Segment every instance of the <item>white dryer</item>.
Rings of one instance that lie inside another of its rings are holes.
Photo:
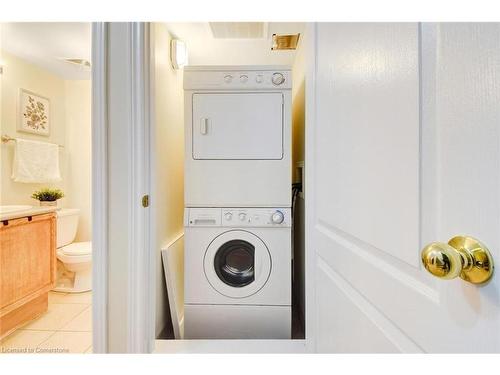
[[[187,208],[185,214],[185,288],[184,292],[185,304],[184,327],[186,339],[290,339],[291,332],[291,210],[287,208],[278,209],[262,208]]]
[[[185,207],[291,207],[291,71],[289,67],[277,66],[202,66],[200,67],[186,67],[184,71],[185,113]]]

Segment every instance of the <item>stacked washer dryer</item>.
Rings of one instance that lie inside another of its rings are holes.
[[[184,71],[186,141],[185,150],[185,311],[184,321],[185,339],[286,339],[291,337],[291,74],[289,67],[257,66],[212,66],[208,67],[187,67]]]

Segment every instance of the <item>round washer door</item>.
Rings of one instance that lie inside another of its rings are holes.
[[[241,230],[230,230],[219,235],[212,241],[206,251],[204,259],[204,268],[205,274],[211,286],[220,293],[228,297],[235,298],[243,298],[251,296],[260,290],[266,283],[270,275],[272,264],[270,254],[264,242],[257,236],[249,232]]]

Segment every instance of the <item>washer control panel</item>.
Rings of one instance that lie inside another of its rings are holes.
[[[265,208],[222,208],[222,226],[229,227],[287,227],[291,226],[291,212],[290,208],[273,208],[269,209]]]
[[[291,208],[185,208],[185,226],[201,226],[205,227],[210,226],[235,227],[291,227]]]

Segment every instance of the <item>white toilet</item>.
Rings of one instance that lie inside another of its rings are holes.
[[[78,293],[91,290],[92,272],[92,249],[91,242],[73,242],[77,232],[80,210],[78,209],[60,209],[57,212],[57,257],[63,264],[65,270],[58,270],[58,275],[56,287],[53,291]]]

